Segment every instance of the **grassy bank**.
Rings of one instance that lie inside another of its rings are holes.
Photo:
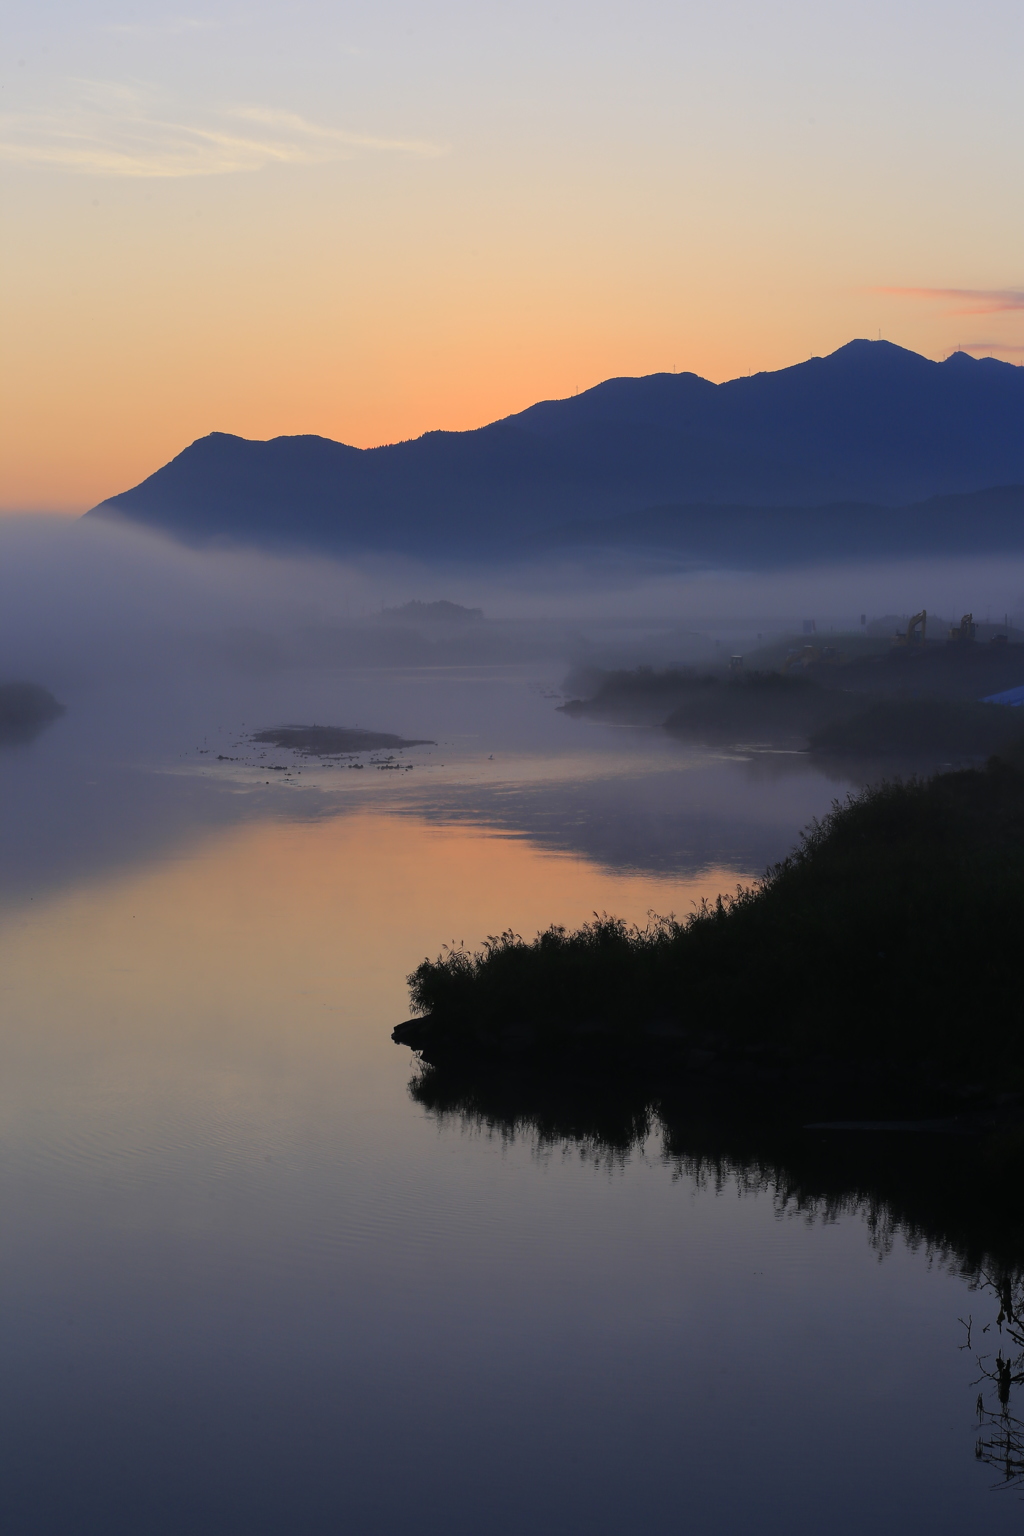
[[[566,713],[625,723],[661,724],[669,733],[710,743],[789,746],[857,758],[892,755],[940,762],[979,760],[1004,749],[1020,735],[1022,723],[1016,710],[983,702],[985,695],[1024,681],[1024,646],[958,646],[891,648],[883,654],[801,665],[787,671],[750,668],[733,672],[643,668],[600,675],[590,698],[573,700],[562,707]]]
[[[911,758],[945,756],[951,759],[977,758],[1004,751],[1018,739],[1021,729],[1020,710],[985,702],[922,698],[918,699],[878,699],[863,708],[833,715],[809,734],[809,747],[812,753],[828,753],[851,757],[877,757],[893,754]]]
[[[476,954],[457,949],[422,963],[409,979],[414,1010],[425,1021],[398,1034],[430,1059],[446,1052],[573,1055],[657,1050],[691,1065],[711,1058],[879,1060],[990,1086],[1024,1084],[1024,1011],[1018,954],[1024,914],[1024,773],[1012,763],[993,760],[988,767],[870,789],[807,830],[794,852],[751,888],[703,907],[684,919],[655,919],[642,930],[605,916],[573,933],[554,927],[529,942],[510,932],[493,938]]]
[[[829,723],[845,721],[864,709],[864,697],[825,687],[805,675],[753,671],[725,677],[709,677],[697,680],[664,722],[667,731],[685,735],[703,734],[715,739],[805,740]]]
[[[571,716],[583,716],[620,721],[642,721],[659,723],[686,698],[714,686],[718,680],[713,674],[684,667],[659,669],[642,666],[634,669],[607,671],[596,670],[583,681],[591,687],[587,698],[569,698],[558,710]]]

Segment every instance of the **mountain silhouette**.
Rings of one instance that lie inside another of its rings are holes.
[[[533,542],[535,547],[567,554],[588,549],[659,556],[674,563],[696,567],[722,566],[732,569],[767,569],[842,560],[899,559],[925,555],[964,556],[1024,551],[1024,485],[1012,485],[957,495],[935,497],[900,507],[841,502],[812,507],[697,504],[657,507],[620,517],[570,523]]]
[[[368,550],[444,556],[586,542],[637,543],[637,531],[615,534],[613,527],[653,508],[687,508],[707,526],[721,509],[778,508],[897,506],[992,488],[1024,485],[1024,368],[957,352],[939,364],[887,342],[856,340],[823,358],[717,385],[690,373],[612,379],[569,399],[543,402],[475,431],[429,433],[414,440],[364,451],[317,436],[280,437],[264,443],[215,432],[197,441],[139,485],[99,504],[88,516],[120,515],[191,542],[229,542],[347,552]],[[1020,522],[1021,497],[1003,492],[1008,528]]]

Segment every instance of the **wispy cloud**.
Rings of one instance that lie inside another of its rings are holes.
[[[361,153],[388,152],[428,158],[445,152],[444,147],[426,141],[370,135],[310,121],[292,112],[249,105],[234,105],[192,115],[175,109],[146,86],[110,82],[74,81],[74,102],[48,112],[3,114],[0,118],[0,161],[28,166],[45,166],[90,175],[163,178],[217,175],[258,170],[272,164],[308,165],[354,158]]]
[[[168,18],[160,22],[144,23],[111,23],[102,29],[109,34],[147,37],[157,35],[179,35],[215,29],[223,24],[214,18],[198,18],[182,16]]]
[[[948,303],[954,306],[949,312],[956,315],[991,314],[1024,309],[1024,289],[970,289],[914,287],[880,287],[871,291],[892,296],[913,298]]]

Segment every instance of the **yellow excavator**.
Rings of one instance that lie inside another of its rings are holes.
[[[906,633],[898,632],[894,638],[896,643],[902,645],[923,645],[926,637],[927,611],[923,610],[910,618]]]
[[[951,642],[966,643],[974,641],[976,634],[976,626],[973,620],[973,613],[968,613],[961,618],[960,625],[951,627],[949,631],[949,638]]]

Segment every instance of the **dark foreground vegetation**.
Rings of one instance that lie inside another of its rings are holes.
[[[808,1222],[858,1214],[880,1257],[904,1241],[964,1278],[972,1294],[948,1346],[965,1352],[965,1387],[977,1416],[976,1459],[1004,1486],[1024,1486],[1024,1423],[1018,1399],[1024,1383],[1024,1019],[1019,957],[1024,910],[1024,743],[987,767],[880,785],[839,807],[805,834],[798,848],[751,889],[702,908],[685,920],[654,919],[642,930],[602,917],[573,934],[557,927],[529,942],[510,932],[491,939],[477,955],[450,949],[409,977],[417,1017],[393,1032],[421,1057],[409,1091],[427,1113],[490,1134],[612,1165],[638,1151],[661,1156],[683,1179],[771,1197],[779,1213],[798,1213]]]
[[[807,830],[796,850],[753,886],[680,918],[652,918],[643,930],[603,916],[574,933],[555,927],[528,942],[510,931],[490,939],[477,954],[457,948],[422,963],[409,979],[416,1018],[395,1033],[430,1062],[534,1059],[555,1069],[566,1063],[655,1064],[659,1075],[744,1077],[767,1086],[801,1077],[811,1084],[854,1084],[853,1100],[881,1079],[938,1096],[974,1085],[989,1095],[1024,1090],[1024,1007],[1020,971],[1020,936],[1024,926],[1024,773],[1015,761],[992,760],[988,766],[871,788]]]
[[[36,684],[20,682],[0,684],[0,746],[24,745],[32,740],[54,720],[64,713],[64,708],[48,690]]]

